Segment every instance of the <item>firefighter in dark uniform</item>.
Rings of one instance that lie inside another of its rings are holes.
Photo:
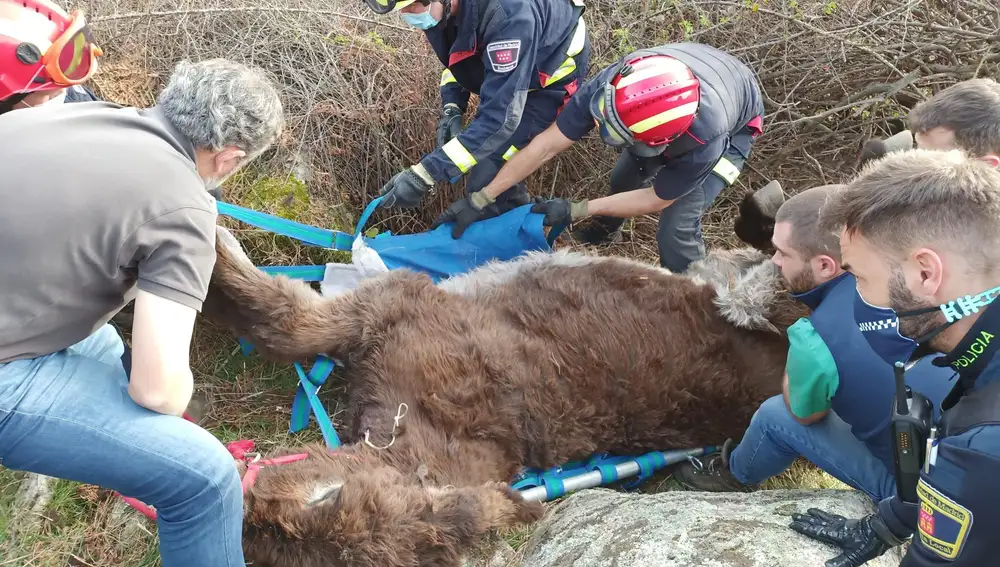
[[[588,70],[590,43],[583,17],[583,0],[364,0],[377,14],[398,11],[407,24],[423,30],[430,44],[445,68],[441,78],[441,110],[437,133],[437,147],[416,164],[398,173],[383,187],[381,208],[416,208],[424,195],[439,181],[455,182],[468,173],[466,192],[475,194],[491,181],[503,164],[553,122]],[[511,183],[489,206],[493,215],[530,202],[523,183]],[[479,95],[477,114],[463,132],[461,126],[471,92]]]
[[[1000,294],[1000,257],[992,243],[1000,239],[1000,172],[988,164],[952,151],[912,150],[886,155],[849,185],[843,194],[827,205],[831,225],[845,227],[841,240],[844,267],[857,276],[854,316],[867,341],[886,363],[905,362],[933,352],[945,354],[931,360],[937,366],[950,366],[960,377],[941,405],[942,412],[930,434],[915,490],[916,500],[908,503],[898,493],[879,502],[877,512],[855,521],[814,509],[792,516],[792,530],[840,547],[844,553],[826,562],[827,567],[856,567],[913,537],[900,567],[977,567],[997,564],[1000,551],[1000,493],[996,488],[1000,467],[1000,356],[1000,307],[995,300]]]
[[[505,188],[521,180],[596,127],[606,144],[624,150],[610,177],[610,196],[588,202],[557,199],[535,205],[532,210],[546,214],[546,225],[566,224],[594,214],[591,226],[574,234],[575,239],[590,243],[606,242],[620,230],[625,218],[660,211],[658,238],[661,265],[675,272],[684,272],[689,264],[705,255],[700,223],[702,212],[739,176],[756,137],[762,132],[763,99],[754,72],[733,56],[704,44],[680,43],[639,50],[604,69],[578,89],[555,122],[507,164],[482,193],[453,204],[437,222],[455,222],[453,236],[458,238],[470,223],[483,218],[481,203],[488,202]]]

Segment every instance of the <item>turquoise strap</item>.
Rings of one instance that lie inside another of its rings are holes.
[[[217,200],[217,209],[219,214],[228,216],[261,229],[292,238],[314,246],[345,251],[351,251],[354,238],[349,234],[337,231],[320,228],[224,202]]]
[[[363,211],[357,223],[354,235],[354,239],[358,238],[361,234],[366,223],[371,215],[385,197],[379,196],[370,202]],[[349,251],[352,248],[348,248]]]
[[[342,444],[318,396],[319,388],[323,385],[335,366],[332,360],[323,356],[319,356],[308,376],[299,362],[294,364],[297,373],[299,377],[299,384],[293,404],[290,426],[291,434],[304,429],[308,424],[310,413],[315,417],[328,448],[336,448]]]
[[[284,275],[290,278],[311,282],[322,281],[325,276],[326,265],[308,265],[306,266],[266,266],[258,267],[260,270],[271,275]]]

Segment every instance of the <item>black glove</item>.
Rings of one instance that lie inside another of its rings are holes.
[[[587,215],[588,201],[586,200],[574,202],[561,198],[544,201],[537,201],[529,211],[533,213],[540,213],[545,215],[543,225],[548,227],[563,225],[568,225],[577,220]]]
[[[802,534],[817,540],[832,544],[841,548],[843,553],[825,562],[826,567],[859,567],[868,561],[881,555],[891,548],[902,544],[903,540],[896,537],[877,514],[871,514],[859,520],[849,520],[840,515],[831,514],[811,507],[805,515],[792,513],[792,522],[789,527]]]
[[[460,133],[462,129],[462,112],[458,106],[453,103],[449,103],[444,106],[440,114],[437,126],[436,142],[438,147],[442,146]]]
[[[381,195],[383,199],[377,208],[414,208],[418,206],[422,198],[433,186],[433,181],[422,166],[418,164],[402,171],[397,174],[382,188]]]
[[[469,225],[477,221],[497,216],[498,212],[495,200],[490,197],[482,190],[453,203],[436,219],[431,228],[432,230],[445,223],[454,222],[455,224],[452,230],[452,238],[457,239],[461,237]]]

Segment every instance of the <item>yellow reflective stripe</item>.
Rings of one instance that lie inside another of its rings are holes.
[[[462,145],[457,137],[451,140],[441,148],[447,156],[463,174],[468,172],[471,168],[475,166],[477,162],[471,153]]]
[[[392,12],[399,12],[400,10],[413,3],[416,0],[404,0],[397,2],[393,8]],[[387,0],[377,0],[378,3],[384,6],[388,4]]]
[[[576,64],[574,58],[568,58],[563,63],[544,83],[542,86],[544,88],[566,77],[576,69]]]
[[[519,151],[516,147],[512,145],[502,156],[505,161],[509,160]]]
[[[583,16],[580,16],[577,28],[575,32],[569,48],[566,54],[570,57],[574,57],[582,52],[586,39],[586,25]]]
[[[570,45],[566,52],[568,57],[552,75],[547,78],[542,85],[542,89],[563,79],[576,70],[577,66],[574,57],[582,52],[586,39],[586,25],[582,15],[579,20]]]
[[[689,116],[695,114],[698,106],[698,102],[692,102],[668,110],[640,121],[630,127],[630,129],[634,134],[638,134],[685,116]]]
[[[674,73],[682,73],[686,67],[681,61],[674,59],[660,59],[651,61],[648,65],[639,70],[635,70],[630,74],[622,78],[617,85],[615,89],[621,89],[633,84],[649,78],[663,74]]]
[[[725,157],[721,157],[713,169],[714,172],[726,181],[728,185],[732,185],[736,180],[740,174],[740,170]]]
[[[445,68],[441,76],[440,86],[443,86],[449,83],[453,82],[457,82],[452,72],[447,68]]]

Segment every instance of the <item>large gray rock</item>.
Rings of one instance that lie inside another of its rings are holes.
[[[665,492],[656,494],[628,494],[605,489],[588,489],[573,494],[556,504],[537,526],[520,554],[524,557],[513,565],[528,567],[558,567],[571,566],[602,567],[623,566],[670,567],[820,567],[840,552],[834,547],[814,541],[788,528],[791,514],[815,507],[850,518],[859,518],[873,510],[870,500],[862,493],[845,490],[778,490],[738,493]],[[897,567],[902,557],[901,550],[895,549],[868,563],[866,567]]]

